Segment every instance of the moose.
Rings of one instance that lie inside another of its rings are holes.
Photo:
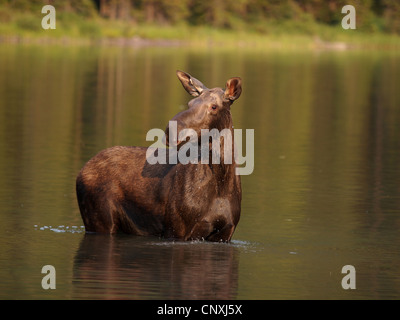
[[[240,175],[235,174],[236,163],[234,159],[230,161],[224,161],[223,147],[233,148],[234,140],[221,137],[219,145],[220,150],[214,150],[216,145],[210,142],[207,156],[212,157],[213,152],[219,151],[222,160],[217,163],[182,163],[150,164],[145,157],[149,148],[141,147],[116,146],[101,151],[86,163],[77,176],[76,183],[77,200],[86,232],[105,233],[124,233],[137,235],[162,237],[167,239],[219,241],[226,242],[230,241],[240,218],[242,193]],[[200,137],[204,129],[233,130],[233,123],[230,109],[233,102],[240,97],[242,91],[241,78],[235,77],[227,80],[225,89],[217,88],[209,89],[201,82],[187,73],[177,70],[177,76],[184,88],[194,98],[188,102],[188,108],[175,115],[171,120],[176,121],[178,134],[183,130],[190,128]],[[166,152],[172,148],[169,144],[170,129],[168,125],[165,131]],[[187,139],[177,140],[175,145],[178,149],[187,143]]]

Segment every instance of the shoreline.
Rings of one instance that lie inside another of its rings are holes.
[[[394,37],[392,43],[388,37],[377,40],[366,41],[362,38],[355,38],[355,42],[342,40],[330,41],[323,40],[318,36],[308,36],[300,34],[296,35],[285,35],[282,40],[276,36],[264,36],[258,35],[254,37],[234,39],[227,39],[211,37],[194,40],[180,39],[158,38],[151,39],[138,36],[128,37],[82,37],[64,36],[60,37],[50,36],[0,35],[0,45],[7,44],[24,44],[47,45],[63,45],[124,47],[140,48],[153,47],[167,48],[172,47],[216,48],[220,47],[254,49],[263,49],[272,50],[276,49],[287,50],[306,50],[339,51],[364,50],[385,50],[389,51],[396,50],[400,51],[400,37]]]

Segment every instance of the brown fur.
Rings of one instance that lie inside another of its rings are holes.
[[[212,145],[209,146],[210,164],[149,164],[146,160],[147,148],[137,147],[113,147],[102,151],[86,163],[78,175],[76,182],[77,197],[80,210],[87,232],[115,233],[120,232],[139,235],[152,235],[185,240],[229,241],[239,220],[241,207],[241,189],[240,176],[235,174],[236,163],[226,164],[222,159],[220,164],[211,164]],[[232,120],[229,106],[241,95],[241,78],[232,78],[227,82],[225,91],[219,88],[208,89],[198,80],[179,70],[177,75],[185,89],[194,97],[188,104],[189,108],[179,113],[172,119],[178,122],[178,131],[187,128],[193,128],[200,138],[201,129],[230,129],[233,137]],[[221,137],[221,155],[223,155],[224,141]],[[169,128],[166,128],[166,141],[168,142]],[[178,142],[180,147],[185,142]]]

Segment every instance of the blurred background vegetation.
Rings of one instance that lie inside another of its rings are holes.
[[[231,0],[216,0],[212,1],[194,0],[0,0],[0,35],[3,39],[9,36],[33,36],[85,38],[115,38],[170,39],[193,40],[214,38],[221,40],[257,39],[270,36],[279,37],[286,35],[295,35],[327,41],[346,41],[350,31],[346,33],[341,27],[341,21],[344,16],[341,12],[343,5],[353,4],[356,9],[357,31],[358,37],[367,37],[364,41],[371,41],[370,35],[395,39],[400,35],[400,1],[396,0]],[[41,29],[41,20],[43,16],[40,9],[46,4],[54,5],[56,9],[57,29],[50,32]]]

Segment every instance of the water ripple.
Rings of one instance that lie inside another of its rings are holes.
[[[84,226],[68,226],[62,225],[56,226],[58,227],[43,225],[45,226],[34,225],[35,230],[46,231],[51,231],[57,233],[67,233],[65,232],[72,233],[85,233],[85,229]]]

